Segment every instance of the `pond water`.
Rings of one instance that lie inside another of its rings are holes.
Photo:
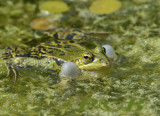
[[[100,45],[109,44],[113,46],[117,54],[117,59],[113,64],[112,68],[108,71],[90,72],[84,73],[81,78],[83,79],[72,80],[68,82],[68,87],[64,88],[60,86],[55,86],[57,81],[54,76],[47,73],[35,72],[31,70],[19,70],[20,76],[17,81],[16,86],[13,87],[13,80],[7,76],[7,70],[5,66],[4,61],[0,58],[0,115],[35,115],[82,116],[80,115],[89,116],[156,116],[160,115],[160,72],[159,68],[160,60],[160,46],[160,0],[121,0],[122,4],[121,8],[112,14],[102,15],[94,14],[89,11],[89,7],[93,1],[91,0],[64,0],[68,5],[70,9],[67,12],[55,14],[54,13],[50,14],[54,21],[59,23],[59,26],[71,28],[77,28],[81,30],[100,32],[110,32],[109,36],[99,40],[91,40],[99,43]],[[38,6],[44,1],[40,0],[6,0],[4,1],[0,0],[0,53],[2,54],[3,50],[8,46],[19,46],[28,48],[49,40],[47,38],[43,38],[34,31],[30,26],[30,23],[34,18],[48,15],[41,12]]]

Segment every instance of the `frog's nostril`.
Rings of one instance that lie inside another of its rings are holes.
[[[102,63],[106,63],[104,60],[100,59],[98,60]]]

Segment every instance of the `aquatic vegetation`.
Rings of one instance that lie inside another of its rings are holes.
[[[32,43],[32,39],[32,38],[36,38],[33,41],[37,41],[37,38],[35,37],[34,36],[32,29],[28,28],[26,28],[30,22],[33,17],[34,17],[33,15],[35,12],[36,6],[35,4],[27,3],[24,4],[23,1],[19,0],[21,1],[15,3],[10,1],[0,2],[0,23],[0,45],[1,43],[0,47],[1,49],[11,45],[16,45],[18,44],[20,46],[26,46],[27,42],[28,43]],[[26,44],[24,44],[25,42]]]
[[[42,17],[41,18],[37,18],[33,20],[30,24],[31,27],[36,30],[47,30],[55,28],[57,25],[56,23],[52,23],[54,22],[50,19],[52,18]]]
[[[46,2],[42,2],[39,7],[40,10],[42,11],[46,11],[52,13],[60,13],[65,12],[69,10],[69,7],[65,2],[61,1],[44,1]]]
[[[95,71],[91,73],[86,71],[85,75],[82,75],[79,79],[73,80],[68,83],[68,88],[64,90],[62,87],[53,87],[60,82],[60,79],[55,75],[41,71],[37,71],[26,69],[25,71],[19,70],[21,75],[17,82],[16,86],[12,88],[13,82],[10,78],[6,78],[7,70],[5,67],[4,61],[0,58],[0,91],[1,95],[0,100],[0,115],[40,115],[73,116],[80,116],[84,115],[89,116],[93,116],[97,115],[102,116],[159,116],[160,112],[160,89],[159,91],[160,83],[160,55],[159,53],[160,49],[159,45],[160,41],[159,37],[160,33],[160,15],[159,11],[160,5],[160,0],[134,0],[121,0],[123,5],[121,9],[110,15],[97,15],[90,13],[88,8],[94,0],[83,0],[64,0],[70,7],[75,10],[71,13],[65,14],[61,17],[56,18],[63,27],[75,27],[81,30],[99,32],[101,31],[106,32],[110,32],[110,35],[106,37],[102,41],[95,39],[95,42],[101,45],[107,44],[112,45],[115,50],[117,55],[117,59],[113,64],[111,70],[99,72]],[[0,0],[0,55],[7,46],[14,45],[22,46],[30,48],[40,43],[48,41],[48,39],[44,39],[44,36],[37,35],[36,31],[30,28],[29,23],[35,18],[41,16],[38,9],[38,4],[39,4],[46,0],[37,1],[38,0]],[[91,49],[93,47],[90,40],[86,43],[82,44]],[[49,40],[53,39],[52,36]]]
[[[89,8],[89,9],[92,13],[99,14],[110,14],[114,12],[115,12],[120,9],[121,5],[121,2],[117,0],[97,0],[93,2]]]

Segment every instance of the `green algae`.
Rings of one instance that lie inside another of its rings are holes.
[[[118,54],[117,59],[110,72],[91,72],[86,75],[82,76],[82,78],[89,78],[85,79],[73,80],[68,83],[69,88],[64,90],[63,88],[59,87],[55,88],[54,85],[59,81],[57,75],[54,76],[46,73],[36,72],[29,70],[19,70],[21,76],[18,79],[16,86],[12,88],[12,79],[6,77],[7,73],[3,60],[0,60],[0,90],[1,94],[0,101],[0,115],[52,115],[79,116],[84,115],[93,116],[97,115],[102,116],[115,116],[119,115],[130,116],[158,116],[160,112],[160,93],[159,89],[160,85],[160,76],[159,65],[160,61],[159,56],[159,40],[160,30],[159,26],[160,22],[159,20],[160,16],[159,11],[160,5],[159,0],[152,1],[150,0],[132,0],[130,1],[126,0],[122,1],[123,6],[117,13],[105,16],[97,16],[89,13],[88,9],[89,5],[78,4],[79,1],[68,0],[66,3],[70,3],[76,13],[74,14],[66,14],[70,18],[59,19],[63,26],[67,26],[71,27],[74,26],[83,30],[94,31],[104,31],[111,32],[110,36],[99,44],[109,44],[113,46]],[[32,20],[40,14],[36,9],[37,5],[37,1],[33,2],[18,2],[15,0],[7,0],[7,1],[0,2],[1,13],[0,11],[0,22],[0,54],[8,46],[13,45],[29,47],[45,41],[31,29],[29,25]],[[17,7],[22,10],[18,11],[17,12]],[[91,3],[92,1],[88,0],[87,2]],[[81,9],[83,5],[83,9]]]

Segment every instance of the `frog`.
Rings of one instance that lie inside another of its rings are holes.
[[[94,50],[92,49],[87,49],[84,47],[76,43],[72,40],[68,41],[64,40],[57,40],[46,43],[41,43],[41,44],[31,48],[28,50],[18,47],[10,47],[6,48],[3,54],[3,58],[5,62],[8,72],[8,76],[12,76],[13,74],[14,82],[15,85],[18,75],[18,73],[16,69],[22,69],[26,68],[39,69],[45,72],[49,71],[57,74],[60,72],[62,65],[66,62],[71,62],[75,63],[80,70],[94,71],[97,70],[107,69],[111,66],[110,60],[105,54],[105,50],[103,47],[97,46]]]
[[[98,45],[96,45],[94,49],[90,48],[89,49],[79,43],[83,43],[86,39],[92,38],[93,33],[88,33],[81,31],[77,29],[70,29],[66,28],[54,27],[54,28],[46,30],[41,31],[37,30],[42,33],[48,37],[52,38],[51,41],[39,44],[34,47],[27,49],[19,47],[9,47],[5,49],[3,54],[2,57],[5,62],[8,72],[7,76],[12,76],[14,81],[14,86],[19,75],[17,69],[27,69],[25,68],[40,70],[43,72],[50,72],[58,75],[60,73],[62,65],[67,62],[71,62],[75,63],[78,68],[79,69],[85,71],[93,71],[107,69],[111,66],[110,57],[109,59],[105,53],[105,48]]]

